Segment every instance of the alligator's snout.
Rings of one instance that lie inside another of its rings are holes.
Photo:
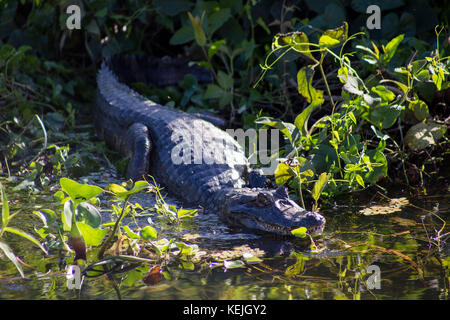
[[[233,223],[237,223],[246,227],[284,235],[292,235],[291,232],[295,228],[306,227],[309,234],[319,234],[323,231],[326,220],[320,213],[305,210],[289,198],[286,188],[281,187],[276,190],[249,189],[247,188],[241,189],[239,194],[236,194],[230,198],[225,215],[228,220]]]

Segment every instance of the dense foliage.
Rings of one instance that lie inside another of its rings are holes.
[[[191,112],[208,111],[224,117],[230,127],[280,129],[284,136],[284,145],[277,156],[282,159],[272,179],[274,184],[288,184],[304,207],[318,209],[320,196],[332,197],[348,191],[358,191],[375,185],[381,188],[391,183],[414,188],[426,193],[428,184],[448,178],[448,134],[450,93],[449,84],[449,7],[442,1],[397,0],[393,1],[307,0],[274,2],[263,0],[192,1],[188,0],[122,1],[79,0],[75,1],[3,0],[0,4],[0,167],[2,175],[18,185],[16,190],[63,189],[56,196],[61,203],[61,215],[51,210],[36,212],[45,225],[36,232],[47,241],[58,239],[61,246],[80,237],[89,245],[100,246],[107,233],[101,226],[94,198],[106,190],[93,186],[83,187],[67,177],[75,178],[113,163],[119,171],[124,169],[123,157],[110,151],[95,137],[90,114],[94,99],[96,70],[103,58],[119,53],[182,56],[213,71],[214,82],[200,86],[194,77],[187,76],[176,87],[150,88],[144,83],[133,83],[133,88],[157,102]],[[156,210],[172,222],[193,215],[191,211],[166,206],[155,184],[127,189],[114,184],[109,191],[115,199],[124,201],[123,206],[112,206],[117,222],[103,227],[113,227],[109,237],[124,233],[133,247],[140,240],[153,241],[158,235],[153,227],[134,232],[122,222],[123,215],[137,210],[127,202],[129,196],[150,186],[159,200]],[[177,246],[183,261],[199,252],[198,248],[172,239],[153,246],[160,257]],[[381,6],[381,30],[366,30],[366,9],[371,3]],[[82,13],[81,30],[68,30],[66,7],[71,4],[79,5]],[[37,240],[26,233],[6,226],[10,219],[9,210],[4,204],[2,233],[11,230],[37,244]],[[74,192],[89,193],[83,197],[94,202],[77,202]],[[11,261],[18,265],[13,253],[7,248]],[[312,200],[305,201],[305,193],[311,193]],[[101,259],[106,248],[102,244],[99,255]],[[2,188],[3,204],[8,202]]]

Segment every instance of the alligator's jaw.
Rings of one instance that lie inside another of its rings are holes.
[[[247,228],[261,230],[267,232],[274,233],[286,236],[292,236],[292,230],[302,227],[306,228],[308,234],[313,235],[321,234],[325,225],[325,218],[317,212],[308,211],[297,205],[294,201],[290,200],[284,187],[274,190],[254,189],[244,188],[239,190],[241,191],[232,194],[224,209],[223,216],[230,224],[243,226]]]

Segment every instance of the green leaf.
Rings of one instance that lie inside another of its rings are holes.
[[[324,102],[323,95],[323,90],[317,90],[312,87],[312,83],[314,72],[313,66],[309,65],[300,69],[297,74],[297,78],[298,92],[307,99],[307,102],[310,103],[314,102],[316,104],[320,105]]]
[[[182,27],[173,34],[169,41],[169,44],[174,46],[184,44],[194,39],[194,35],[192,26],[191,25],[187,25]]]
[[[299,227],[299,228],[292,230],[291,231],[291,232],[295,237],[304,238],[306,237],[307,228],[303,227]]]
[[[309,58],[315,60],[310,51],[309,46],[309,42],[308,38],[306,34],[302,32],[292,32],[285,34],[277,34],[274,38],[273,45],[273,49],[279,48],[284,45],[289,45],[293,49]]]
[[[414,100],[416,101],[411,101],[409,105],[409,109],[413,111],[414,113],[415,118],[419,121],[423,121],[425,119],[429,116],[429,110],[427,105],[424,101],[420,100]]]
[[[325,47],[330,48],[338,45],[345,42],[347,40],[348,36],[348,25],[345,21],[344,23],[341,27],[333,29],[329,29],[324,32],[319,39],[319,44],[321,47]]]
[[[373,87],[372,86],[371,91],[376,93],[384,102],[389,102],[395,99],[395,94],[382,85],[378,85],[378,86]]]
[[[219,28],[231,17],[231,13],[229,8],[222,8],[208,16],[208,21],[207,32],[210,36]]]
[[[74,211],[73,202],[70,200],[69,200],[65,202],[64,207],[62,213],[61,219],[63,223],[63,230],[65,231],[69,231],[71,230],[74,217]]]
[[[135,182],[131,190],[128,191],[123,187],[119,185],[115,184],[111,184],[107,186],[107,189],[112,192],[118,197],[124,200],[132,195],[142,191],[146,189],[151,188],[151,186],[148,182],[143,180],[140,180]]]
[[[0,182],[0,187],[2,203],[2,226],[6,226],[8,224],[9,220],[9,206],[8,202],[7,197],[2,184]]]
[[[107,233],[107,229],[94,228],[87,224],[83,222],[77,222],[76,225],[81,233],[85,243],[88,246],[99,246],[102,242],[103,239]]]
[[[0,242],[0,247],[6,256],[15,266],[23,278],[25,278],[25,276],[21,266],[17,258],[13,252],[7,244],[3,242]]]
[[[295,119],[294,124],[299,131],[300,132],[301,132],[303,136],[306,136],[308,131],[307,127],[307,123],[311,113],[314,109],[320,106],[320,104],[316,103],[312,103],[302,111]]]
[[[314,185],[312,192],[312,196],[315,201],[316,201],[319,199],[322,192],[327,183],[331,176],[331,174],[323,172],[319,177],[315,184]]]
[[[262,124],[270,126],[280,130],[283,134],[290,142],[292,145],[292,133],[294,132],[295,128],[293,124],[279,120],[271,118],[272,117],[261,117],[257,119],[256,118],[255,123],[260,124]]]
[[[218,83],[223,89],[227,90],[232,88],[233,86],[234,81],[232,77],[222,71],[219,71],[217,75],[217,79]]]
[[[204,47],[206,44],[206,36],[203,29],[201,25],[202,24],[203,16],[199,19],[198,17],[194,18],[191,13],[192,12],[188,12],[188,16],[193,26],[195,39],[197,43],[200,47]]]
[[[46,249],[42,246],[40,242],[37,240],[31,235],[21,230],[14,228],[10,227],[6,227],[5,226],[4,231],[18,235],[32,242],[38,246],[46,255],[47,253]]]
[[[295,175],[292,168],[287,164],[283,162],[279,162],[281,163],[278,163],[277,167],[274,173],[275,180],[277,184],[277,185],[281,185],[285,184],[288,180],[295,176]]]
[[[154,228],[150,226],[146,226],[140,231],[140,235],[142,239],[149,240],[156,239],[157,237],[157,232]]]
[[[358,183],[359,184],[364,188],[365,187],[363,178],[358,174],[357,173],[355,177],[356,179],[356,180]]]
[[[436,144],[440,138],[442,138],[445,134],[447,129],[446,125],[442,125],[431,122],[429,123],[419,123],[415,125],[410,128],[405,136],[404,140],[408,147],[414,150],[421,150],[427,148],[428,146]]]
[[[128,225],[125,225],[123,228],[125,231],[127,235],[130,239],[140,239],[140,238],[139,234],[136,233],[131,230]]]
[[[391,60],[395,53],[399,45],[404,38],[404,34],[401,34],[393,39],[386,45],[385,50],[385,54],[382,55],[382,57],[383,63],[387,63]]]
[[[88,200],[99,195],[105,191],[100,187],[87,184],[80,184],[73,180],[66,178],[61,178],[60,183],[62,190],[67,193],[76,204],[83,200]]]
[[[85,202],[82,202],[78,205],[77,210],[77,220],[79,221],[83,220],[89,225],[93,228],[95,228],[99,227],[102,223],[102,219],[101,215],[99,211],[96,207],[89,203]]]
[[[209,84],[203,97],[205,99],[210,99],[219,98],[223,96],[225,92],[224,91],[223,89],[215,84]]]

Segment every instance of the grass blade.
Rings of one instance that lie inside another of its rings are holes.
[[[3,230],[7,232],[13,233],[27,239],[35,244],[46,254],[48,254],[46,250],[41,244],[38,240],[37,240],[31,235],[21,230],[15,228],[9,227],[3,228],[5,229]]]
[[[4,228],[7,224],[9,220],[9,207],[7,199],[6,194],[4,191],[3,185],[0,182],[0,188],[2,203],[2,225]]]
[[[0,242],[0,248],[15,266],[20,273],[23,278],[25,278],[25,276],[21,266],[17,258],[11,249],[6,243],[2,242]]]

